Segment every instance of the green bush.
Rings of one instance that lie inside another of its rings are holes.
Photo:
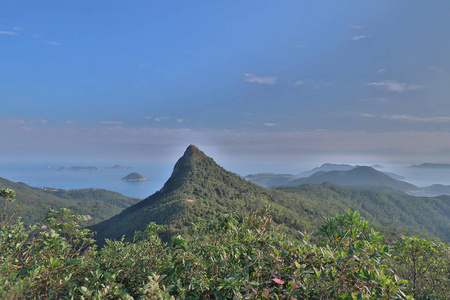
[[[310,242],[310,235],[303,233],[300,241],[285,236],[273,222],[267,208],[260,211],[244,214],[243,218],[233,214],[224,215],[210,223],[199,218],[192,226],[189,237],[175,236],[168,242],[163,242],[157,234],[164,228],[151,222],[144,230],[135,234],[133,242],[121,240],[108,240],[102,249],[96,250],[92,232],[81,227],[82,217],[73,215],[69,209],[49,210],[44,223],[26,229],[20,220],[13,220],[12,216],[2,215],[0,237],[0,299],[413,299],[449,299],[449,247],[445,244],[412,237],[405,237],[390,246],[383,244],[382,238],[357,211],[350,211],[324,220],[324,225],[317,229],[322,238],[321,245]],[[14,191],[1,189],[0,194],[7,206],[14,198]]]

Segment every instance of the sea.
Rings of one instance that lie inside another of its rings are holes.
[[[96,188],[111,190],[122,194],[126,196],[144,199],[162,188],[164,184],[170,176],[173,170],[173,164],[155,163],[144,163],[140,162],[128,163],[106,162],[98,163],[78,161],[68,162],[34,161],[16,161],[0,162],[0,177],[15,182],[22,182],[33,187],[43,188],[47,187],[70,190],[73,189]],[[137,172],[148,180],[143,181],[133,182],[123,181],[122,178],[133,172]],[[73,166],[79,166],[83,167],[94,166],[100,170],[72,171],[69,170],[65,171],[58,170],[62,167],[69,169]],[[129,168],[121,169],[110,169],[116,165]]]

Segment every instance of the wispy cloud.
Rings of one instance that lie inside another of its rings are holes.
[[[45,43],[55,46],[59,46],[60,44],[60,43],[53,41],[44,39],[41,35],[35,34],[33,34],[34,37],[40,41],[44,43]]]
[[[14,31],[0,31],[0,35],[17,35],[18,33]]]
[[[388,70],[385,68],[380,68],[378,71],[379,74],[386,72]]]
[[[431,65],[428,69],[432,71],[435,71],[439,73],[443,73],[444,71],[444,69],[439,67],[432,66]]]
[[[364,35],[356,35],[358,36],[354,36],[350,39],[353,41],[361,40],[362,39],[366,38],[366,36]]]
[[[349,27],[352,29],[360,29],[366,27],[363,25],[353,25]]]
[[[19,32],[24,30],[24,28],[17,26],[15,26],[11,29],[14,31]]]
[[[373,118],[374,116],[374,115],[367,113],[361,113],[360,116],[368,118]]]
[[[371,102],[386,103],[391,101],[390,99],[378,97],[373,98],[363,99],[362,99],[358,101],[365,102]]]
[[[98,122],[103,125],[120,125],[123,123],[120,121],[110,121],[107,120],[103,121]]]
[[[307,45],[300,44],[298,45],[293,46],[296,48],[305,48],[306,46]]]
[[[43,40],[43,42],[56,46],[60,45],[60,44],[54,41]]]
[[[177,118],[176,120],[178,123],[187,122],[190,120],[188,119]]]
[[[265,126],[272,127],[278,125],[275,123],[264,123]]]
[[[73,124],[77,124],[77,121],[67,120],[62,121],[63,124],[72,125]]]
[[[262,84],[266,84],[273,85],[277,83],[278,78],[273,76],[267,77],[263,77],[257,76],[251,73],[245,73],[243,74],[244,78],[244,81],[254,83]]]
[[[450,122],[450,117],[420,117],[408,115],[386,115],[382,118],[393,120],[408,121],[416,122],[437,123],[445,123]]]
[[[161,122],[159,121],[170,119],[170,117],[157,117],[153,119],[157,122]]]
[[[417,85],[398,82],[393,80],[383,80],[385,81],[376,82],[372,82],[367,85],[372,86],[373,86],[384,89],[390,91],[392,91],[400,93],[407,91],[409,91],[421,89],[425,87],[426,86],[421,85]]]
[[[310,85],[314,87],[316,89],[318,89],[322,87],[327,87],[332,86],[335,84],[331,82],[320,82],[312,80],[306,79],[302,80],[300,80],[293,83],[294,86],[299,86]]]

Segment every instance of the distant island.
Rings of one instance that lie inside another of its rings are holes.
[[[423,163],[419,165],[411,165],[410,168],[419,168],[436,169],[450,169],[450,164],[440,163]]]
[[[126,167],[118,165],[116,165],[112,167],[102,167],[100,168],[92,166],[82,167],[84,166],[73,166],[69,168],[61,167],[57,170],[60,171],[96,171],[112,169],[133,169],[130,167]]]
[[[134,172],[133,172],[121,179],[124,181],[133,181],[131,182],[140,181],[144,181],[148,179],[144,177],[138,173]]]

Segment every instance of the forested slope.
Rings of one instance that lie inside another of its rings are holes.
[[[210,222],[220,214],[235,212],[241,215],[243,211],[252,211],[270,205],[270,213],[277,224],[282,224],[282,230],[292,236],[299,237],[299,231],[311,231],[322,223],[324,218],[344,212],[347,208],[362,209],[363,215],[375,224],[380,230],[388,231],[390,235],[413,233],[450,240],[448,235],[449,221],[449,202],[444,199],[433,199],[409,197],[402,193],[392,192],[386,194],[381,191],[352,189],[329,184],[271,189],[260,187],[224,169],[215,163],[213,159],[207,156],[192,144],[175,165],[173,173],[162,189],[139,203],[128,208],[110,219],[91,227],[97,234],[97,239],[101,241],[105,238],[119,238],[125,235],[129,240],[135,231],[143,230],[149,222],[167,225],[164,234],[168,236],[178,233],[186,233],[189,226],[198,216]]]
[[[91,189],[68,190],[48,188],[44,189],[32,187],[26,184],[13,182],[0,177],[0,188],[8,188],[16,190],[16,203],[20,203],[20,211],[19,216],[21,216],[25,224],[33,224],[42,220],[46,212],[50,209],[55,209],[66,208],[71,209],[74,213],[89,216],[88,224],[94,224],[109,218],[117,214],[125,208],[138,202],[141,199],[135,198],[127,197],[118,193],[101,189]],[[11,204],[8,209],[12,210],[14,208]]]

